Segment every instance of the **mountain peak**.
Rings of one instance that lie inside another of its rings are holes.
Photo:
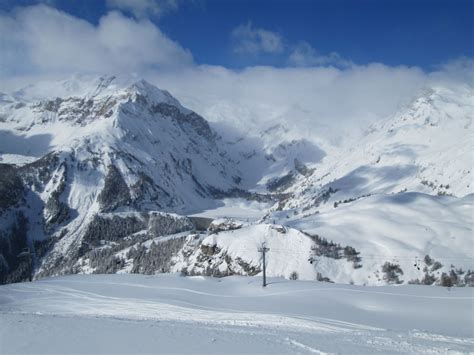
[[[124,91],[133,92],[140,92],[141,94],[150,93],[163,97],[172,97],[167,91],[161,90],[146,80],[135,76],[125,75],[107,75],[96,76],[98,75],[74,75],[66,79],[43,81],[21,87],[11,93],[11,96],[20,101],[35,101],[48,100],[55,98],[83,97],[90,99],[97,97],[110,96]]]
[[[150,83],[144,79],[140,79],[129,86],[126,91],[134,96],[134,99],[141,97],[145,99],[150,104],[156,104],[165,103],[170,105],[175,106],[186,113],[190,113],[190,111],[186,109],[180,104],[178,100],[171,95],[168,91],[159,89],[158,87]]]

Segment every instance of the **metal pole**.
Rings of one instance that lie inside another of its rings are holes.
[[[265,246],[265,242],[263,242],[261,247],[257,249],[259,250],[258,251],[262,253],[263,271],[263,287],[266,287],[267,283],[266,282],[266,262],[265,258],[266,252],[270,250],[270,249]]]

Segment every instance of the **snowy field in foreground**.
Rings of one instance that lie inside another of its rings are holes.
[[[170,275],[75,275],[19,284],[0,286],[0,353],[68,353],[72,352],[107,353],[138,353],[142,352],[163,353],[357,353],[462,353],[474,351],[473,316],[474,288],[456,288],[449,290],[439,287],[415,286],[383,287],[365,287],[276,279],[269,279],[270,285],[263,290],[260,277],[230,277],[219,279]]]

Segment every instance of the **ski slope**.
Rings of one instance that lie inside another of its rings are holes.
[[[170,274],[151,276],[122,274],[118,275],[79,275],[46,279],[29,283],[4,285],[0,287],[0,353],[145,353],[298,353],[302,354],[353,353],[465,353],[474,351],[474,326],[472,318],[474,295],[473,288],[457,288],[449,290],[437,287],[410,286],[390,287],[365,287],[314,282],[290,281],[272,277],[267,288],[261,288],[261,277],[229,277],[221,279],[198,277],[182,277]]]

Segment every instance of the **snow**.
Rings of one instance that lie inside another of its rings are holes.
[[[203,240],[202,245],[215,246],[229,255],[234,258],[240,258],[251,265],[260,266],[262,257],[258,249],[264,243],[270,250],[267,255],[267,270],[269,276],[280,276],[289,278],[292,271],[297,271],[301,279],[312,280],[316,280],[316,269],[307,261],[311,254],[311,247],[313,243],[309,237],[294,229],[285,229],[284,227],[270,224],[259,224],[243,228],[211,235],[207,237]],[[283,227],[284,232],[281,231]]]
[[[423,278],[425,254],[443,265],[433,273],[437,277],[456,269],[474,270],[472,155],[473,89],[465,86],[431,87],[392,117],[373,124],[361,138],[333,144],[320,137],[303,136],[280,124],[244,136],[229,125],[216,126],[221,137],[168,93],[134,77],[75,77],[69,80],[32,85],[0,97],[0,162],[23,166],[53,151],[58,153],[59,166],[52,166],[51,179],[25,196],[26,207],[19,207],[29,219],[29,237],[39,240],[66,232],[54,245],[41,268],[74,256],[89,222],[97,215],[103,218],[124,217],[143,218],[141,213],[172,212],[216,219],[212,225],[227,224],[226,230],[198,233],[191,231],[155,238],[143,230],[124,237],[136,245],[104,241],[100,248],[114,248],[114,256],[124,260],[116,275],[78,275],[0,286],[0,353],[88,352],[99,353],[351,353],[474,353],[473,289],[406,285],[411,281]],[[135,260],[126,258],[130,248],[168,242],[175,238],[182,238],[184,245],[170,260],[170,271],[205,275],[254,274],[258,277],[180,277],[176,275],[130,275]],[[98,201],[110,164],[116,167],[139,206],[124,205],[104,214]],[[237,188],[268,195],[267,181],[293,173],[293,182],[278,191],[282,201],[265,203],[239,198],[214,199],[206,187],[235,192]],[[42,207],[54,191],[59,191],[63,176],[67,184],[60,196],[73,213],[71,219],[46,236],[42,218],[52,218]],[[356,249],[361,260],[358,268],[344,257],[314,256],[315,236]],[[398,287],[388,287],[380,269],[386,261],[400,266],[403,271]],[[266,256],[269,287],[261,288],[262,254],[257,250],[264,244],[269,249]],[[84,274],[96,272],[88,258],[70,261]],[[10,225],[16,208],[1,215],[0,226]],[[314,281],[322,275],[337,284]],[[286,280],[296,271],[299,281]],[[295,159],[308,167],[299,171]],[[163,111],[153,109],[164,103]]]
[[[327,206],[320,206],[320,210],[331,206],[334,201],[360,197],[369,194],[388,194],[403,191],[424,193],[433,195],[444,194],[460,197],[473,193],[472,174],[473,161],[472,146],[474,135],[472,119],[474,93],[471,87],[453,86],[444,88],[438,87],[428,89],[396,114],[372,125],[364,136],[354,141],[349,140],[335,150],[332,146],[321,162],[315,165],[316,170],[313,175],[289,190],[295,194],[286,205],[287,208],[306,207],[321,188],[331,187],[338,190],[331,198]]]
[[[36,157],[18,154],[0,154],[0,163],[7,164],[14,164],[18,166],[22,166],[33,162],[38,158]]]
[[[406,193],[370,196],[313,214],[303,215],[290,213],[286,211],[275,213],[263,221],[240,222],[241,228],[233,230],[223,230],[217,233],[202,237],[201,245],[216,248],[215,253],[203,266],[203,251],[195,246],[190,257],[184,257],[188,252],[186,246],[178,257],[173,270],[179,272],[183,268],[197,272],[204,272],[207,266],[218,267],[224,274],[229,267],[234,272],[249,273],[235,261],[240,259],[250,266],[261,269],[262,257],[257,250],[264,241],[270,250],[267,254],[267,274],[289,278],[294,271],[301,280],[316,280],[318,273],[336,283],[353,283],[357,285],[383,285],[387,283],[381,270],[386,261],[400,266],[403,273],[400,277],[400,282],[405,283],[423,279],[425,272],[424,257],[428,255],[443,265],[434,274],[437,278],[455,269],[474,270],[473,210],[474,194],[459,198],[447,196],[434,196],[414,192]],[[344,257],[336,259],[324,256],[316,257],[312,249],[316,242],[305,233],[315,235],[338,244],[355,248],[361,259],[358,269]],[[239,220],[217,219],[212,224],[227,223],[239,224]]]
[[[267,203],[255,201],[249,201],[243,198],[225,198],[218,202],[219,206],[214,206],[203,210],[202,207],[198,213],[191,214],[191,216],[213,218],[232,218],[239,219],[243,221],[256,221],[263,217],[273,205],[273,203]]]
[[[380,287],[362,287],[313,282],[291,281],[271,277],[266,288],[261,288],[261,277],[230,277],[222,279],[187,277],[172,275],[147,276],[141,275],[75,275],[19,284],[0,286],[0,352],[5,353],[227,353],[431,353],[458,353],[474,351],[474,332],[472,318],[473,288],[446,289],[420,286]]]
[[[423,271],[415,265],[427,255],[444,264],[437,276],[454,268],[474,269],[473,240],[472,131],[473,89],[465,86],[433,87],[426,90],[396,114],[372,125],[358,141],[346,140],[335,146],[325,141],[324,137],[305,137],[278,123],[261,132],[251,132],[245,137],[228,125],[220,127],[219,133],[200,134],[207,124],[193,128],[194,116],[184,119],[153,111],[154,105],[165,104],[185,115],[192,114],[167,92],[134,77],[95,77],[77,76],[69,80],[36,84],[3,96],[0,106],[0,161],[22,165],[52,151],[59,152],[60,165],[52,174],[57,183],[50,182],[40,191],[28,194],[30,208],[26,216],[32,221],[29,235],[37,239],[47,237],[42,230],[41,208],[58,186],[61,176],[66,176],[66,187],[60,198],[72,212],[71,218],[55,228],[53,235],[62,237],[46,257],[58,260],[74,254],[89,223],[102,209],[97,199],[103,189],[109,165],[115,166],[128,187],[133,203],[121,206],[108,216],[132,215],[145,211],[160,211],[244,222],[244,228],[210,236],[200,235],[198,244],[219,246],[222,259],[226,254],[259,268],[262,260],[256,250],[264,240],[269,244],[268,275],[288,277],[295,270],[301,279],[314,280],[318,272],[336,282],[375,285],[386,283],[378,272],[386,261],[402,266],[404,283],[423,277]],[[294,183],[280,191],[281,202],[266,203],[237,198],[214,199],[207,187],[234,192],[236,188],[268,194],[265,184],[272,178],[281,177],[290,172],[295,174]],[[320,257],[314,266],[307,262],[314,242],[301,231],[317,235],[345,246],[354,247],[360,254],[362,266],[356,270],[349,261]],[[194,250],[190,261],[178,255],[175,268],[195,265],[201,251]],[[296,173],[295,159],[307,165],[308,171]],[[271,223],[287,226],[287,233],[281,233],[271,228]],[[329,190],[333,191],[325,201],[315,201],[317,196]],[[127,266],[119,272],[130,271],[133,263],[127,259]],[[117,255],[124,256],[126,250],[117,250]],[[94,272],[86,265],[83,272]],[[227,261],[218,267],[225,269]]]
[[[361,255],[363,268],[344,273],[340,270],[324,266],[324,262],[319,265],[325,275],[337,282],[347,283],[351,281],[357,284],[382,284],[383,280],[378,280],[374,274],[387,261],[399,264],[404,272],[402,279],[406,282],[423,277],[423,268],[418,269],[415,264],[420,264],[426,254],[439,261],[445,266],[439,272],[449,272],[451,263],[457,268],[474,270],[473,210],[474,195],[469,195],[461,199],[444,196],[433,196],[417,193],[403,193],[390,195],[376,195],[362,199],[316,214],[305,217],[294,216],[286,223],[292,227],[326,238],[342,245],[353,246]]]

